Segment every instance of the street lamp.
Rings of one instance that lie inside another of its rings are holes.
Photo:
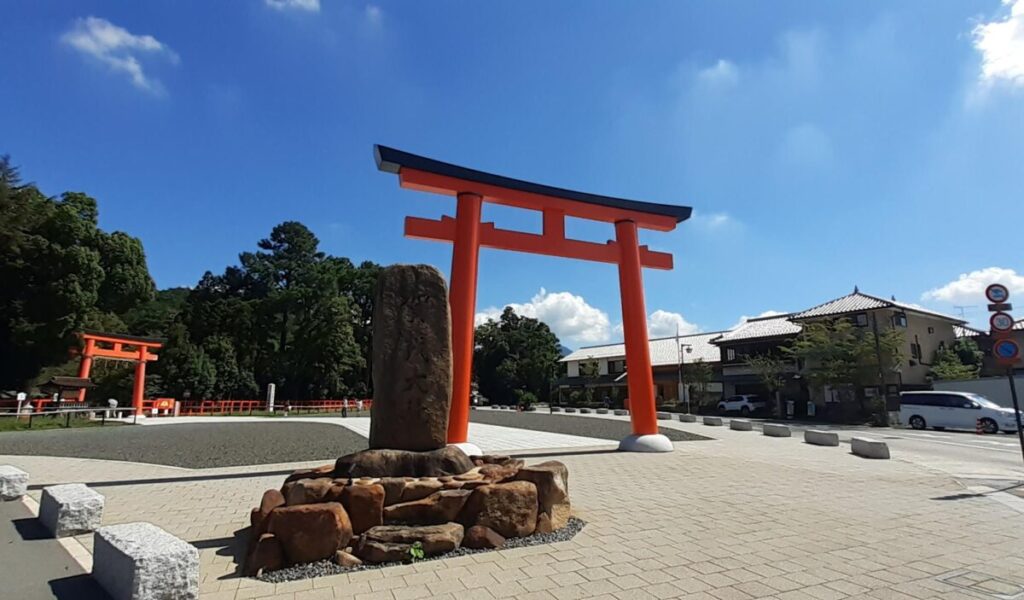
[[[692,353],[693,349],[692,344],[679,343],[677,348],[678,364],[677,368],[678,374],[678,388],[677,392],[680,400],[685,400],[687,414],[691,413],[690,399],[683,384],[682,368],[684,363],[684,348],[686,353]]]

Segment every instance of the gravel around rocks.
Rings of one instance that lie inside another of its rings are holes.
[[[367,448],[367,440],[346,428],[328,424],[310,423],[222,423],[209,423],[110,427],[24,432],[7,432],[0,435],[0,454],[78,457],[160,464],[194,469],[321,460],[325,463],[333,462],[337,457]]]
[[[383,568],[405,564],[400,562],[372,564],[365,564],[353,567],[342,567],[328,559],[316,562],[299,565],[261,574],[256,579],[266,582],[275,583],[313,578],[350,572]],[[536,534],[521,538],[509,538],[501,549],[472,549],[461,547],[451,552],[433,557],[426,558],[419,562],[449,558],[472,554],[567,541],[573,538],[584,527],[585,522],[572,516],[565,527],[548,534]]]
[[[618,441],[632,433],[629,421],[592,417],[569,416],[560,414],[547,414],[540,412],[522,412],[500,411],[485,408],[471,411],[470,418],[472,422],[517,428]],[[673,441],[694,441],[712,439],[703,436],[672,428],[660,427],[659,431]]]

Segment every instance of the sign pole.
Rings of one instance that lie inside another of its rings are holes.
[[[1015,385],[1014,374],[1014,369],[1011,367],[1007,369],[1007,373],[1015,415],[1019,439],[1021,444],[1022,458],[1024,458],[1024,429],[1022,429],[1022,423],[1020,409]]]

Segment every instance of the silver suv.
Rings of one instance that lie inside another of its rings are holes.
[[[766,402],[755,395],[735,395],[724,399],[720,401],[717,408],[720,413],[737,412],[745,416],[755,412],[762,411],[766,408]]]

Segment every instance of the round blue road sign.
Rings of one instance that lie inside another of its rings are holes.
[[[993,354],[997,359],[1005,361],[1013,361],[1017,359],[1020,353],[1020,348],[1016,341],[1009,339],[1005,339],[1001,340],[997,340],[993,346]]]

